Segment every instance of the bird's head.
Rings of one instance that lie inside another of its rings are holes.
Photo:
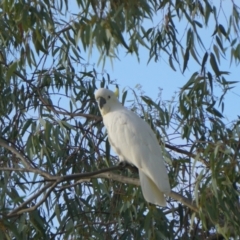
[[[119,102],[115,93],[109,90],[104,88],[99,88],[95,93],[95,98],[98,103],[99,108],[102,115],[103,116],[109,112],[112,111],[118,107],[121,106],[121,103]]]

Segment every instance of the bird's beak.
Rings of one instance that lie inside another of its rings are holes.
[[[97,100],[98,104],[101,110],[103,107],[105,103],[106,105],[106,101],[105,98],[101,97],[100,96]]]

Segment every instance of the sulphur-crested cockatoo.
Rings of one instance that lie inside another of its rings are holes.
[[[101,114],[103,118],[103,122],[107,130],[109,142],[113,149],[118,155],[120,161],[125,161],[138,167],[141,186],[144,198],[150,203],[162,206],[166,206],[166,202],[164,194],[169,194],[171,190],[167,172],[162,155],[161,148],[154,133],[148,124],[131,111],[122,106],[113,92],[107,89],[101,88],[95,92],[95,97],[98,103]]]

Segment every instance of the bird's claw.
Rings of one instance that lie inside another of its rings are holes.
[[[118,166],[120,166],[122,171],[123,169],[127,168],[133,173],[137,173],[138,171],[137,167],[133,166],[135,165],[130,164],[126,161],[120,161],[118,164]]]
[[[118,164],[119,167],[120,165],[121,169],[125,169],[129,164],[128,165],[127,161],[120,161]]]

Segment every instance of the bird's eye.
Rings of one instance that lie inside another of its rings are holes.
[[[109,94],[108,99],[110,99],[111,98]]]

